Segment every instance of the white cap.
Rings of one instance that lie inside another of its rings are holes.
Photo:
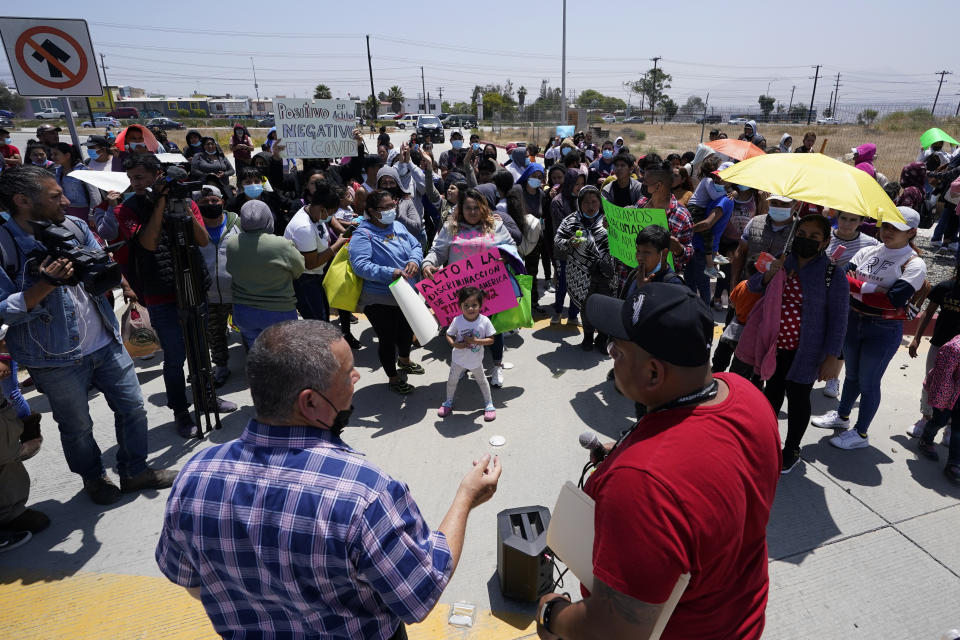
[[[909,207],[903,206],[899,206],[898,209],[902,216],[905,222],[901,222],[892,220],[882,220],[882,224],[889,224],[895,228],[902,231],[906,231],[917,228],[920,223],[920,214],[915,210]]]
[[[790,204],[794,202],[794,199],[784,196],[775,194],[771,194],[767,199],[769,202],[774,200]]]

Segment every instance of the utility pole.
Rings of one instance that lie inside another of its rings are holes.
[[[940,79],[936,96],[931,110],[931,114],[934,114],[936,106],[944,80],[944,76],[952,74],[952,71],[943,70],[935,73],[940,75]]]
[[[658,102],[657,81],[657,76],[656,74],[658,61],[663,58],[660,56],[656,56],[650,59],[654,64],[652,73],[651,96],[651,102],[650,109],[654,114],[653,121],[656,121],[655,110]]]
[[[372,69],[372,62],[370,50],[370,36],[366,34],[366,42],[368,58],[368,63],[371,97],[372,119],[376,121],[379,103],[374,87],[374,83]]]
[[[812,119],[814,104],[816,89],[819,76],[819,71],[822,65],[815,65],[815,75],[813,78],[814,82],[810,105],[809,104],[808,112],[807,125],[810,125]]]
[[[562,77],[561,81],[560,124],[567,125],[566,78],[566,0],[563,0],[562,9],[562,69],[561,73]]]
[[[423,113],[429,113],[428,109],[429,105],[427,101],[427,94],[425,89],[424,72],[423,66],[421,66],[422,95],[421,97],[424,101],[424,109]]]
[[[789,116],[789,112],[792,107],[792,103],[794,98],[794,93],[797,85],[793,85],[791,90],[791,94],[790,101],[788,108],[788,114]]]
[[[254,83],[257,100],[258,104],[260,100],[257,80],[254,61],[252,55],[250,58],[253,71]]]
[[[104,58],[104,54],[100,52],[101,63],[101,67],[103,71],[104,85],[109,87],[109,83],[107,79],[106,69],[108,68],[105,64]]]
[[[703,116],[701,120],[701,135],[700,142],[702,143],[703,141],[705,129],[707,110],[707,106],[709,103],[709,91],[706,96],[706,99],[704,103]]]
[[[840,79],[841,74],[838,71],[836,78],[835,89],[833,93],[833,98],[831,110],[831,116],[836,118],[836,105],[839,93]]]
[[[437,88],[439,93],[439,100],[441,104],[441,110],[442,108],[442,93],[443,87],[441,86]]]
[[[955,117],[960,117],[960,102],[958,102],[957,111],[956,109]],[[960,95],[960,93],[956,94],[959,95]]]
[[[640,107],[641,115],[644,108],[645,104],[644,100],[646,95],[642,90],[640,91],[641,101]],[[643,75],[643,83],[641,84],[641,88],[644,85],[648,75],[649,74],[645,72]]]
[[[831,118],[833,115],[832,108],[834,93],[832,89],[831,92],[830,96],[828,100],[828,107],[830,110],[830,114]]]

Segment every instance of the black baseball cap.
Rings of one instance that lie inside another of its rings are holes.
[[[113,145],[111,140],[105,136],[99,135],[90,135],[87,140],[85,144],[88,148],[100,147],[108,148]]]
[[[625,300],[594,294],[587,299],[585,314],[593,328],[611,337],[633,342],[658,359],[678,366],[695,367],[709,364],[714,325],[711,314],[702,300],[687,287],[674,284],[653,282],[642,286],[634,296]]]
[[[37,135],[44,132],[51,131],[61,132],[63,130],[58,126],[46,123],[37,127],[36,131]]]

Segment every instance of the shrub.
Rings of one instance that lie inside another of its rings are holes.
[[[198,118],[204,118],[207,116],[206,112],[200,109],[195,109],[191,112],[190,116],[191,115]]]
[[[189,117],[191,114],[190,110],[185,108],[182,108],[177,110],[177,115],[178,113],[179,117],[184,118]]]
[[[879,126],[882,130],[892,131],[915,130],[925,130],[935,125],[935,119],[928,109],[922,108],[918,108],[907,112],[900,111],[891,113],[881,119]]]

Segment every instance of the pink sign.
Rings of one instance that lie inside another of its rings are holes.
[[[439,324],[445,326],[461,313],[458,300],[458,292],[463,287],[472,286],[484,291],[486,295],[481,313],[487,316],[516,307],[518,303],[508,272],[500,258],[498,250],[488,250],[444,267],[435,274],[433,280],[425,279],[415,285],[435,315]]]

